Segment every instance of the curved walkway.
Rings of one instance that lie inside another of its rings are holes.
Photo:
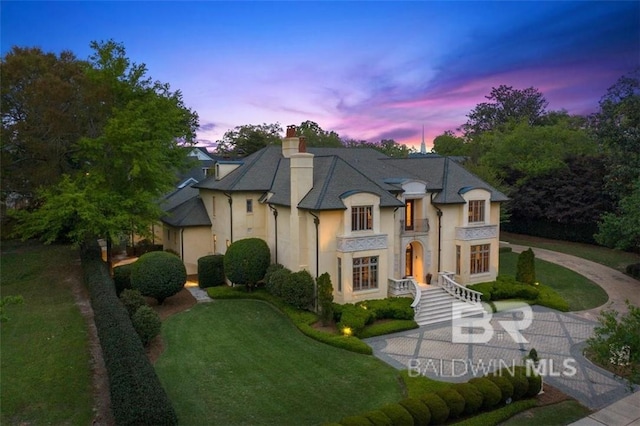
[[[596,320],[601,310],[610,307],[622,314],[627,312],[625,300],[629,300],[633,305],[640,306],[640,282],[612,268],[578,257],[558,252],[532,247],[535,256],[539,259],[554,263],[576,272],[584,276],[600,286],[605,290],[609,297],[609,301],[602,306],[592,309],[572,313],[591,320]],[[529,248],[528,246],[500,243],[503,245],[512,248],[514,252],[519,253]]]
[[[525,342],[515,342],[504,326],[523,318],[517,311],[505,311],[490,315],[465,329],[454,328],[451,322],[429,326],[390,335],[364,339],[373,349],[374,355],[398,369],[408,369],[410,373],[421,374],[434,379],[453,382],[466,381],[472,377],[485,374],[502,366],[514,364],[522,365],[524,357],[532,347],[536,349],[547,371],[541,371],[545,381],[576,399],[591,409],[601,409],[626,397],[637,399],[639,394],[629,395],[627,383],[588,361],[582,354],[586,339],[592,335],[600,310],[610,307],[621,312],[627,312],[625,299],[640,307],[640,283],[613,269],[578,257],[542,249],[533,248],[536,257],[565,267],[583,275],[602,287],[609,296],[609,301],[600,307],[580,312],[564,313],[538,306],[532,307],[532,323],[520,329]],[[473,336],[484,335],[489,328],[494,331],[489,341],[479,341]],[[516,253],[526,250],[526,246],[510,245]],[[460,332],[470,339],[460,343]],[[454,342],[454,330],[457,334]]]

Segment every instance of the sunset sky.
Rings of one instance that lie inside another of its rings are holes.
[[[80,59],[88,58],[90,41],[113,39],[124,44],[132,61],[146,64],[151,77],[182,91],[186,105],[199,113],[201,128],[197,136],[204,142],[220,140],[225,131],[242,124],[280,123],[283,127],[310,119],[326,130],[335,130],[341,137],[377,141],[386,137],[419,148],[423,124],[427,143],[446,130],[454,130],[466,121],[466,116],[495,87],[505,84],[521,89],[534,86],[548,99],[550,111],[564,109],[573,114],[595,113],[600,99],[619,77],[640,66],[640,1],[578,2],[561,1],[541,2],[430,1],[398,2],[293,2],[149,1],[36,2],[1,1],[1,50],[3,57],[13,45],[38,46],[47,52],[73,51]]]

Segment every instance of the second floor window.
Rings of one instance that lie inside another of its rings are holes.
[[[468,204],[469,209],[468,216],[468,223],[485,223],[485,200],[471,200]]]
[[[253,213],[253,200],[251,199],[247,199],[246,202],[246,212],[249,213]]]
[[[352,209],[352,213],[351,217],[352,227],[351,226],[352,231],[371,230],[372,228],[372,206],[353,206]]]

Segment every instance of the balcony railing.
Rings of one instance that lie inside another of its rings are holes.
[[[400,220],[400,231],[401,235],[403,234],[418,233],[425,233],[429,232],[429,224],[428,219],[418,219],[410,222],[408,226],[405,220]]]

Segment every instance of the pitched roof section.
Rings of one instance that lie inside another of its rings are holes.
[[[433,201],[441,204],[464,203],[462,192],[471,188],[481,188],[490,191],[492,201],[504,201],[509,200],[505,195],[465,169],[458,163],[446,157],[428,156],[398,159],[388,157],[378,151],[367,148],[309,148],[308,152],[314,154],[313,164],[314,168],[313,187],[299,203],[298,208],[313,210],[345,209],[342,199],[347,192],[368,192],[380,196],[381,207],[395,207],[403,204],[394,197],[402,191],[401,184],[409,179],[426,182],[427,191],[437,193]],[[228,192],[247,191],[270,193],[269,203],[290,206],[290,160],[282,156],[281,146],[269,146],[243,159],[243,164],[219,181],[212,177],[193,186],[197,188],[210,189]]]
[[[175,227],[211,226],[212,225],[202,200],[198,195],[168,210],[166,216],[162,218],[163,222]]]

